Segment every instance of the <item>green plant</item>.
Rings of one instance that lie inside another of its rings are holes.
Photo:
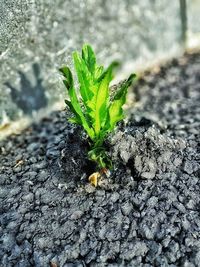
[[[115,61],[106,69],[102,66],[97,65],[95,54],[89,45],[84,45],[82,49],[82,56],[77,52],[73,52],[73,59],[80,87],[79,86],[81,100],[79,101],[75,88],[72,74],[69,67],[65,66],[59,69],[64,77],[63,81],[68,91],[70,100],[64,100],[73,114],[73,117],[69,119],[70,122],[78,124],[82,126],[88,135],[90,140],[90,150],[88,153],[90,159],[98,163],[100,167],[110,167],[111,163],[106,153],[103,143],[108,133],[112,132],[118,122],[124,118],[122,106],[124,105],[126,100],[127,90],[135,77],[135,74],[131,74],[127,80],[120,85],[120,87],[112,99],[110,98],[109,87],[110,83],[113,78],[113,69],[119,64]]]

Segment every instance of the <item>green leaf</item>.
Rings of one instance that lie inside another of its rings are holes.
[[[97,140],[100,136],[101,127],[103,127],[106,121],[107,114],[108,110],[107,110],[109,102],[109,84],[112,78],[112,68],[108,68],[108,69],[101,81],[100,81],[98,85],[97,90],[92,99],[88,103],[88,105],[90,109],[90,115],[93,119],[93,126]]]
[[[98,81],[98,82],[102,80],[109,70],[110,72],[111,70],[111,75],[112,73],[111,78],[110,82],[113,78],[113,74],[112,74],[114,69],[118,67],[119,66],[119,62],[115,61],[113,62],[112,62],[104,72],[102,70],[102,74],[99,76]]]
[[[92,82],[91,75],[85,63],[78,53],[79,52],[74,52],[73,54],[73,58],[75,67],[77,74],[80,86],[80,91],[84,105],[87,107],[87,101],[91,99],[93,95],[93,91],[92,93],[91,88]]]
[[[118,122],[124,118],[123,110],[122,107],[125,103],[126,101],[126,97],[128,88],[132,83],[133,79],[137,76],[135,74],[131,74],[128,79],[124,82],[119,90],[114,97],[113,101],[110,106],[109,109],[109,115],[107,123],[107,129],[108,131],[112,131],[114,128],[117,122]]]
[[[96,63],[96,59],[95,54],[93,50],[90,45],[86,44],[85,44],[82,49],[82,57],[88,68],[88,69],[92,75],[95,71]]]
[[[59,70],[66,79],[66,80],[63,81],[67,89],[69,89],[69,88],[74,86],[73,81],[72,73],[71,72],[69,68],[65,66],[59,69]]]
[[[69,95],[71,102],[67,102],[67,104],[75,115],[76,121],[81,121],[82,125],[90,137],[90,138],[94,138],[94,132],[92,128],[90,128],[84,116],[79,102],[75,91],[72,74],[69,68],[67,67],[62,68],[62,70],[64,77],[66,77],[65,83],[67,87]]]
[[[102,66],[96,66],[95,72],[94,75],[94,80],[97,81],[99,79],[102,74],[104,70],[104,67]]]
[[[74,115],[75,117],[69,119],[69,121],[80,125],[82,124],[81,121],[81,119],[79,115],[74,108],[70,101],[66,100],[65,101],[66,105],[67,104],[71,111]]]

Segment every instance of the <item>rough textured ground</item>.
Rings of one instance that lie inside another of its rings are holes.
[[[86,182],[88,175],[95,170],[94,165],[86,160],[87,141],[79,128],[73,127],[66,122],[65,112],[57,112],[37,124],[33,124],[20,135],[12,136],[1,142],[0,159],[1,164],[0,169],[0,266],[5,267],[35,267],[116,266],[150,267],[154,266],[173,267],[177,266],[190,267],[200,266],[200,156],[199,152],[200,136],[200,55],[196,53],[171,62],[144,75],[135,87],[135,96],[137,103],[126,123],[122,123],[113,137],[108,140],[106,144],[115,163],[115,168],[108,179],[103,179],[96,189]]]

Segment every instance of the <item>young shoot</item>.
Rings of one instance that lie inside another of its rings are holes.
[[[79,83],[79,96],[77,95],[71,70],[66,65],[59,69],[63,76],[64,77],[63,82],[68,91],[69,100],[65,100],[65,102],[71,111],[73,115],[69,120],[71,122],[82,126],[89,138],[90,149],[88,153],[89,159],[94,161],[102,168],[111,168],[111,162],[107,156],[104,144],[105,139],[108,134],[114,131],[116,124],[124,118],[123,108],[122,108],[126,101],[127,91],[133,80],[136,76],[135,74],[131,74],[126,81],[122,83],[112,99],[111,100],[109,88],[110,84],[113,79],[113,69],[119,64],[115,62],[111,63],[106,69],[102,66],[97,64],[95,54],[91,46],[87,44],[83,46],[81,55],[77,52],[73,52],[73,60]]]

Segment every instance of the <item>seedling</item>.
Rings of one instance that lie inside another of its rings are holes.
[[[111,63],[108,68],[104,69],[104,67],[97,64],[95,54],[90,45],[84,45],[82,49],[82,56],[77,52],[73,52],[73,60],[78,79],[80,95],[78,98],[75,88],[72,73],[67,65],[59,69],[64,78],[63,82],[66,87],[67,88],[70,100],[64,100],[74,116],[68,119],[70,122],[78,124],[82,126],[86,132],[89,138],[90,149],[88,153],[89,159],[94,161],[102,168],[111,168],[111,162],[106,153],[104,142],[107,135],[113,131],[117,123],[123,119],[124,117],[122,106],[125,104],[128,87],[132,84],[132,82],[136,75],[132,73],[127,80],[121,84],[115,95],[111,99],[109,88],[110,83],[113,78],[113,69],[119,64],[115,62]]]

